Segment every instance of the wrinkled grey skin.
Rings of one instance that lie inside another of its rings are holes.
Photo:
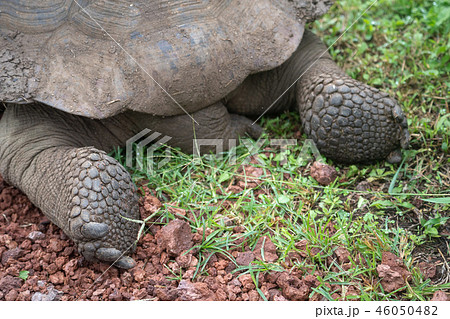
[[[60,227],[77,244],[79,252],[88,260],[112,263],[121,268],[132,268],[136,263],[128,256],[133,250],[139,225],[123,218],[139,219],[138,200],[135,188],[128,172],[115,160],[105,154],[117,146],[124,146],[128,139],[146,128],[172,137],[168,144],[192,153],[194,133],[192,119],[187,115],[161,117],[130,111],[105,119],[95,120],[66,113],[42,104],[32,105],[8,104],[0,123],[0,172],[5,180],[21,189],[30,199],[51,221]],[[296,107],[300,113],[304,132],[315,141],[321,153],[338,162],[355,163],[391,158],[398,161],[398,150],[408,146],[409,138],[406,119],[396,101],[378,90],[350,78],[334,64],[320,40],[307,30],[300,45],[291,58],[278,68],[249,76],[238,88],[216,103],[191,114],[200,125],[195,125],[195,136],[199,139],[233,139],[247,135],[257,139],[262,130],[248,118],[260,115],[302,74],[300,79],[270,110],[269,114],[276,114]]]

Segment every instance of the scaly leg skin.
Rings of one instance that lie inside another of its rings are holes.
[[[278,68],[249,76],[240,86],[223,99],[229,111],[241,114],[256,116],[263,114],[274,114],[298,107],[304,131],[316,144],[323,155],[340,163],[350,163],[367,162],[385,159],[393,163],[401,161],[401,148],[407,148],[410,139],[407,127],[407,120],[397,102],[379,90],[354,80],[345,74],[331,59],[324,44],[311,32],[306,30],[297,51],[283,64]]]
[[[67,175],[67,189],[71,190],[70,202],[67,209],[69,213],[68,224],[68,234],[77,244],[79,252],[90,261],[101,261],[111,263],[116,262],[115,266],[126,269],[134,267],[134,261],[129,257],[122,257],[122,254],[133,252],[138,230],[137,224],[127,221],[124,217],[135,220],[139,218],[138,199],[134,185],[128,172],[114,159],[108,156],[103,152],[89,147],[70,150],[62,157],[66,159]]]
[[[96,133],[107,141],[109,132],[98,122],[69,115],[46,106],[36,105],[29,106],[10,106],[3,116],[0,127],[0,172],[7,181],[22,190],[29,198],[51,221],[62,229],[77,245],[79,251],[87,260],[95,262],[100,261],[110,263],[125,269],[132,268],[136,263],[127,255],[133,252],[138,230],[138,224],[122,218],[122,216],[132,219],[139,219],[138,199],[129,173],[115,160],[94,147],[83,147],[84,144],[102,146],[90,137]]]
[[[93,120],[68,114],[44,105],[37,104],[24,106],[10,105],[4,114],[0,126],[0,172],[6,181],[22,190],[29,198],[51,221],[62,229],[76,244],[80,253],[89,261],[112,263],[118,267],[129,269],[135,265],[133,259],[127,256],[133,252],[140,224],[130,221],[130,219],[139,220],[138,198],[135,187],[128,172],[114,159],[101,150],[112,150],[114,146],[123,146],[129,138],[147,128],[172,137],[171,144],[188,152],[193,152],[193,139],[223,139],[225,150],[229,144],[227,140],[248,134],[256,139],[261,133],[260,127],[251,125],[252,121],[242,116],[230,114],[221,103],[217,103],[193,115],[200,125],[194,129],[192,119],[186,115],[162,118],[134,112],[126,112],[117,116],[103,120]],[[215,149],[202,148],[203,152]]]
[[[300,79],[296,86],[297,101],[305,133],[313,139],[321,153],[327,157],[342,163],[351,163],[366,162],[383,159],[395,164],[401,161],[401,153],[400,148],[408,148],[410,136],[408,130],[407,120],[397,102],[386,94],[370,86],[357,81],[346,75],[331,59],[327,53],[315,63]],[[303,45],[310,45],[318,53],[325,52],[326,48],[312,33],[306,33]]]

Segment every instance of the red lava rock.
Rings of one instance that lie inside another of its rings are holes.
[[[260,295],[259,294],[256,290],[251,290],[251,292],[250,290],[248,294],[249,296],[249,301],[260,301],[261,299]]]
[[[315,288],[319,286],[320,285],[320,281],[318,280],[316,276],[310,275],[305,275],[303,279],[306,285],[307,285],[312,288]]]
[[[18,248],[12,248],[14,249],[10,249],[3,253],[2,256],[1,261],[3,265],[6,265],[10,259],[16,259],[22,256],[24,252],[22,249]]]
[[[350,262],[349,258],[350,254],[348,250],[344,247],[338,247],[334,252],[336,255],[339,263],[341,264],[345,263],[349,263]]]
[[[239,282],[243,285],[244,290],[248,291],[249,290],[255,289],[255,286],[252,278],[250,274],[244,274],[238,277]]]
[[[43,240],[45,238],[45,234],[39,231],[32,231],[28,234],[27,238],[31,239],[34,242],[38,240]]]
[[[308,255],[307,251],[308,247],[308,241],[305,239],[302,240],[294,244],[295,248],[299,250],[299,255],[300,253],[301,257],[306,258]]]
[[[180,217],[186,216],[186,210],[184,209],[172,206],[167,206],[168,210],[173,214],[175,215],[182,216]],[[167,205],[175,205],[175,203],[170,203]]]
[[[334,235],[337,231],[337,227],[335,223],[331,221],[329,222],[328,222],[324,229],[325,233],[329,235]]]
[[[246,189],[255,188],[263,182],[260,178],[264,173],[264,168],[256,167],[252,165],[242,165],[238,171],[238,175],[236,177],[237,185],[241,190]],[[258,164],[258,160],[252,159],[251,163]]]
[[[64,282],[64,274],[60,271],[59,271],[54,274],[49,276],[49,281],[56,285],[65,283]]]
[[[13,290],[17,289],[21,287],[23,283],[23,280],[17,277],[14,277],[10,275],[6,275],[6,276],[0,279],[0,291],[3,291],[1,292],[6,293],[12,290]]]
[[[63,292],[59,291],[56,289],[51,285],[47,288],[47,294],[44,294],[40,292],[35,292],[31,298],[32,301],[56,301],[61,299],[62,293]]]
[[[156,235],[158,245],[164,250],[166,250],[169,255],[174,256],[179,256],[183,251],[188,250],[193,247],[193,236],[190,227],[188,223],[184,221],[176,219],[172,221],[161,229]]]
[[[137,245],[136,253],[132,256],[137,262],[137,266],[128,271],[122,270],[99,263],[88,263],[78,253],[73,242],[35,208],[21,192],[3,182],[0,175],[0,219],[4,215],[4,221],[0,222],[0,261],[5,260],[6,264],[0,263],[0,300],[143,300],[262,300],[261,292],[268,300],[307,300],[312,288],[317,287],[317,276],[324,276],[318,273],[302,278],[302,273],[293,267],[289,273],[271,271],[258,276],[259,293],[250,275],[234,271],[237,266],[222,254],[205,252],[202,258],[209,258],[204,272],[197,272],[198,255],[196,250],[191,249],[194,244],[202,241],[203,228],[193,235],[189,225],[181,219],[172,221],[165,227],[160,226],[156,217],[148,225],[151,233],[144,235]],[[244,252],[233,248],[229,251],[241,266],[248,265],[257,258],[272,262],[278,260],[276,248],[267,236],[258,241],[254,251],[250,251],[249,245],[242,237],[232,243],[244,247]],[[140,203],[141,217],[150,216],[161,204],[149,189]],[[250,180],[256,178],[262,171],[244,166],[248,178],[240,180],[241,184],[233,185],[242,191],[242,186],[251,187]],[[317,253],[321,250],[314,247],[309,249],[306,242],[296,244],[296,249],[304,247],[304,255],[309,257],[309,252]],[[21,270],[29,271],[28,277],[25,281],[17,277]],[[234,234],[245,233],[245,227],[237,226],[233,230]],[[175,275],[171,271],[181,276],[182,280],[168,280]],[[184,211],[176,209],[172,213],[183,216]],[[228,220],[222,220],[229,227],[234,227]],[[205,236],[211,235],[212,229],[206,229]],[[186,212],[186,216],[191,218],[192,212]]]
[[[407,281],[411,278],[411,274],[406,268],[402,261],[398,257],[393,254],[389,252],[383,252],[382,257],[382,263],[377,266],[377,270],[378,274],[381,279],[381,284],[383,288],[386,292],[392,292],[401,288],[405,286]]]
[[[267,262],[274,262],[278,259],[278,255],[276,253],[276,247],[270,239],[266,236],[260,238],[259,239],[253,251],[253,252],[255,256],[258,260],[263,260]]]
[[[159,199],[151,195],[151,193],[150,189],[146,186],[144,186],[143,189],[145,196],[140,199],[141,204],[140,208],[141,218],[144,219],[156,212],[156,211],[162,207],[162,205]]]
[[[18,294],[17,290],[12,290],[10,291],[6,294],[5,299],[7,301],[16,301],[16,300],[18,296]]]
[[[443,291],[441,291],[439,290],[434,293],[432,298],[431,301],[450,301],[450,299],[447,294]]]
[[[424,275],[425,279],[430,279],[436,276],[436,266],[434,263],[420,262],[418,265],[418,267],[422,274]]]
[[[280,295],[276,295],[273,297],[273,301],[287,301],[287,300],[284,296]]]
[[[308,300],[309,295],[311,291],[310,287],[302,280],[294,276],[287,273],[288,272],[284,272],[280,274],[277,280],[278,287],[282,287],[283,295],[290,300],[301,301]]]
[[[251,262],[255,260],[255,256],[252,251],[249,251],[245,252],[238,252],[236,259],[237,264],[241,266],[248,266]]]
[[[198,259],[195,257],[190,253],[183,252],[183,253],[175,259],[179,266],[183,268],[195,267],[198,263]]]
[[[119,290],[115,288],[114,288],[113,292],[108,296],[109,298],[109,300],[116,301],[120,301],[122,300],[122,296]]]
[[[348,300],[359,300],[359,298],[355,298],[355,297],[360,295],[361,294],[360,289],[354,286],[349,286],[346,291],[345,296],[346,296]]]
[[[50,239],[50,240],[48,248],[50,252],[59,252],[63,250],[64,248],[64,247],[63,243],[59,240],[55,238]]]
[[[206,283],[199,282],[193,283],[189,281],[185,280],[181,280],[178,286],[180,300],[188,301],[199,300],[207,300],[212,301],[217,300],[217,296],[213,291],[209,289]]]
[[[156,296],[160,299],[158,300],[167,301],[173,301],[177,299],[178,297],[178,290],[175,288],[169,287],[171,288],[157,288],[156,291]]]
[[[330,184],[336,179],[338,175],[336,169],[333,167],[323,163],[317,162],[316,160],[311,167],[310,172],[311,177],[312,177],[320,184],[324,186],[326,186]]]

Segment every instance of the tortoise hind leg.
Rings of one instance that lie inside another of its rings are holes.
[[[237,89],[229,94],[224,100],[229,110],[241,114],[255,116],[278,113],[298,107],[304,131],[317,145],[322,154],[339,162],[352,163],[370,161],[387,158],[388,161],[397,162],[401,160],[400,148],[406,148],[409,141],[409,134],[407,128],[407,120],[396,101],[377,89],[356,81],[345,74],[331,59],[324,44],[311,32],[306,29],[303,38],[298,48],[290,58],[278,68],[249,76]]]
[[[301,45],[294,57],[294,64],[296,59],[303,61],[302,55],[309,52],[309,58],[317,56],[315,64],[306,64],[304,73],[296,85],[296,99],[305,133],[314,140],[322,154],[339,162],[348,163],[364,162],[382,159],[386,159],[391,162],[397,162],[401,160],[400,148],[407,148],[409,141],[407,120],[397,102],[386,94],[377,89],[350,78],[332,61],[330,56],[326,53],[327,49],[313,33],[306,31]]]

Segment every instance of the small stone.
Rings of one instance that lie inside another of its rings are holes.
[[[329,115],[325,115],[324,117],[323,115],[322,121],[322,125],[327,128],[331,126],[333,122],[333,118]]]
[[[72,199],[72,203],[75,207],[76,206],[80,205],[81,200],[80,199],[78,196],[76,196]]]
[[[259,238],[259,239],[253,251],[254,254],[257,259],[260,260],[268,262],[274,262],[279,259],[278,258],[276,246],[273,243],[267,236],[266,236]]]
[[[312,177],[321,184],[321,185],[326,186],[330,184],[336,179],[338,175],[336,169],[333,167],[323,163],[317,162],[316,160],[311,167],[310,173],[311,177]]]
[[[45,238],[45,234],[39,231],[32,231],[28,234],[27,238],[31,239],[33,242],[37,240],[41,240]]]
[[[352,114],[356,117],[354,118],[361,118],[363,114],[361,110],[358,108],[354,108],[352,113],[354,113]]]
[[[346,127],[348,124],[348,119],[345,117],[339,117],[337,121],[338,125],[341,127]]]
[[[376,269],[381,280],[381,284],[384,290],[389,293],[397,290],[406,288],[406,282],[411,279],[411,274],[403,263],[402,260],[392,253],[388,252],[382,252],[382,263],[378,265]]]
[[[92,183],[92,190],[94,190],[94,191],[99,193],[99,191],[100,193],[102,189],[101,186],[101,181],[99,179],[95,179]]]
[[[90,161],[86,161],[80,166],[83,168],[87,169],[91,167],[92,165]]]
[[[341,264],[350,262],[349,258],[350,254],[348,250],[344,247],[338,247],[335,251],[335,253],[338,259],[338,262]]]
[[[24,252],[23,250],[17,247],[16,248],[10,249],[4,252],[2,255],[1,261],[3,265],[6,265],[10,259],[14,260],[22,256]]]
[[[331,106],[327,108],[327,113],[330,115],[335,116],[339,114],[339,108],[333,107]]]
[[[175,219],[165,226],[159,231],[157,232],[156,237],[158,245],[164,250],[171,256],[178,256],[184,251],[188,250],[193,247],[192,235],[190,227],[188,223],[179,219]]]
[[[439,290],[434,293],[432,298],[431,301],[450,301],[450,300],[449,296],[443,291]]]
[[[22,286],[23,282],[23,280],[17,277],[14,277],[10,275],[6,275],[0,279],[0,291],[7,292],[11,290],[18,289]]]
[[[392,108],[394,108],[395,104],[390,98],[384,98],[383,101],[384,104]]]
[[[80,202],[80,207],[84,209],[88,207],[89,205],[89,201],[85,198],[83,198]]]
[[[255,260],[255,256],[253,252],[249,251],[245,252],[239,252],[237,258],[236,256],[236,261],[238,265],[242,266],[246,266],[250,265],[251,262]]]
[[[12,290],[8,292],[5,296],[5,301],[16,301],[17,297],[18,297],[18,293],[17,290]]]
[[[91,201],[91,204],[95,203],[97,200],[98,195],[97,194],[95,191],[90,191],[89,194],[89,201]],[[92,207],[95,208],[97,207]]]

